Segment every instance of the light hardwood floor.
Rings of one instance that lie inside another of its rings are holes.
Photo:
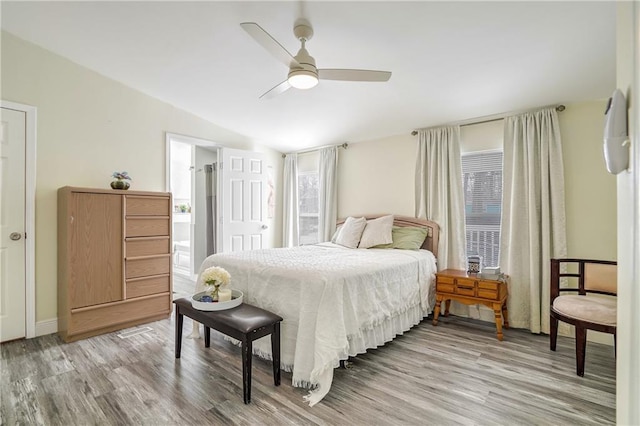
[[[185,297],[187,298],[194,294],[195,288],[195,281],[194,281],[174,272],[173,279],[173,299]]]
[[[548,351],[548,336],[533,335],[523,330],[505,330],[504,342],[497,341],[493,324],[454,317],[442,318],[435,328],[428,319],[385,346],[356,357],[349,368],[335,370],[333,386],[328,396],[313,408],[303,402],[305,390],[291,387],[291,373],[283,373],[281,387],[273,387],[270,362],[254,359],[251,405],[243,405],[240,350],[213,332],[211,348],[205,350],[202,339],[184,339],[181,360],[174,359],[174,317],[125,331],[132,332],[131,337],[121,338],[117,332],[65,344],[55,334],[1,345],[1,424],[84,425],[166,424],[185,425],[282,425],[293,424],[348,425],[436,425],[473,424],[599,425],[615,423],[615,360],[613,347],[588,343],[585,378],[576,377],[573,339],[559,338],[557,352]],[[190,321],[185,321],[185,335],[191,331]]]

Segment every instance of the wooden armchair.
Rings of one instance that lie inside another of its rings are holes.
[[[587,329],[614,334],[614,346],[616,339],[617,297],[587,296],[592,293],[611,296],[617,296],[617,262],[612,261],[577,259],[551,259],[550,318],[550,349],[555,352],[557,339],[558,324],[559,320],[575,326],[576,346],[576,364],[577,376],[584,376],[584,370]],[[561,277],[570,280],[577,280],[577,288],[560,288]],[[565,266],[577,268],[579,272],[562,272]],[[578,294],[561,294],[565,292],[572,292]]]

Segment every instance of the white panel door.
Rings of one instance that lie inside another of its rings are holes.
[[[0,192],[1,196],[0,213],[0,341],[8,341],[25,337],[26,325],[25,237],[25,176],[26,116],[25,112],[2,108],[0,119]]]
[[[221,247],[223,252],[249,250],[263,248],[264,244],[263,232],[267,227],[265,223],[267,203],[266,194],[267,180],[266,167],[263,154],[254,152],[222,148],[221,184],[222,204],[220,223]]]

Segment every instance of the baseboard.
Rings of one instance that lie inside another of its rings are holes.
[[[35,333],[36,337],[51,334],[58,332],[58,323],[57,318],[41,321],[36,322]]]

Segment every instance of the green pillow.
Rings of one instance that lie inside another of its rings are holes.
[[[393,242],[389,244],[383,244],[374,246],[370,248],[390,248],[401,249],[416,250],[420,249],[428,234],[427,228],[419,227],[404,227],[394,226],[392,229],[392,238]]]

